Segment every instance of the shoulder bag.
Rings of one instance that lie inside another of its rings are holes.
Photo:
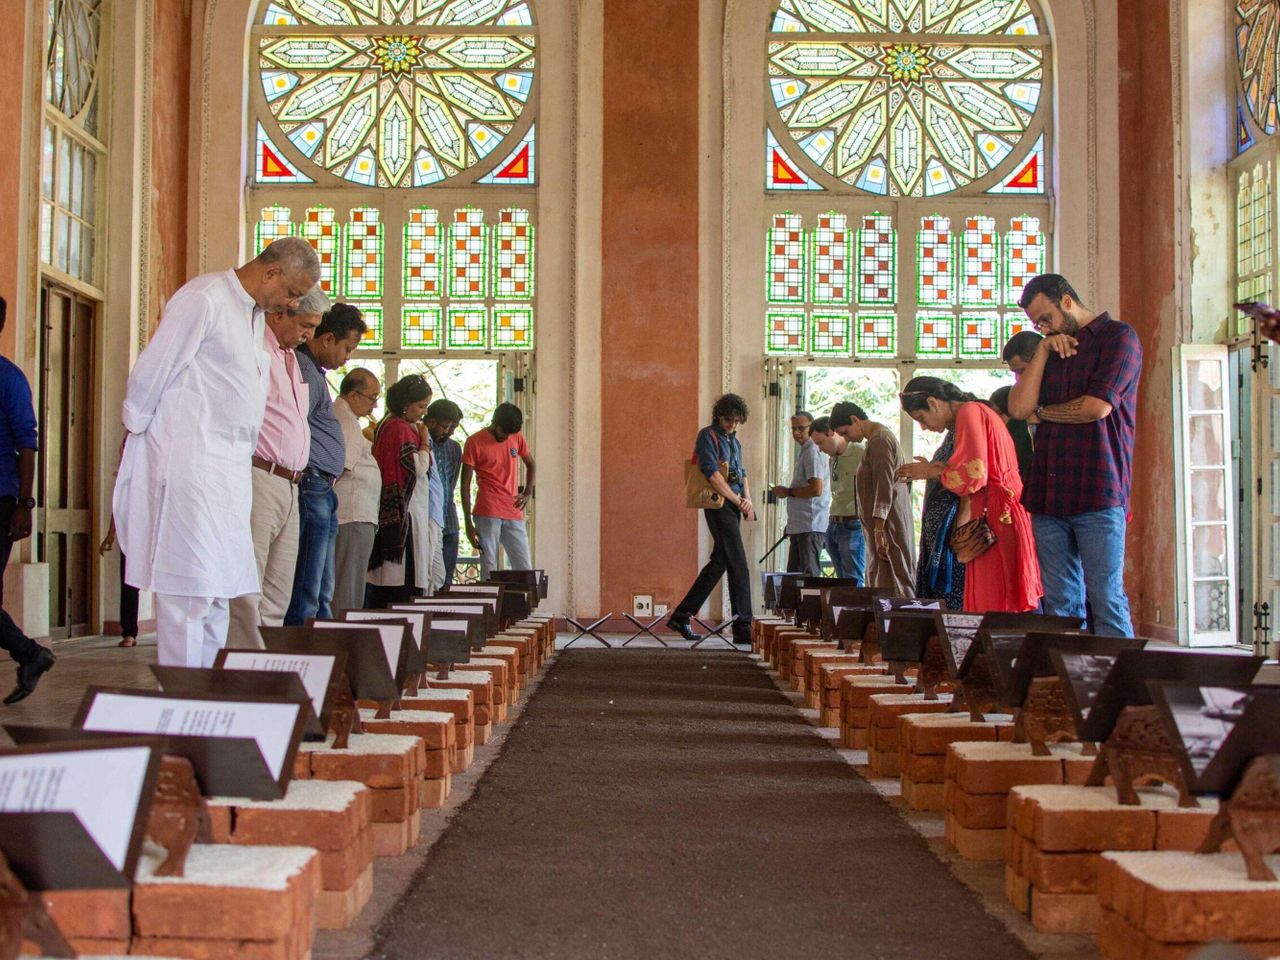
[[[951,535],[949,543],[958,561],[965,564],[971,563],[984,554],[996,544],[996,536],[987,519],[987,513],[984,506],[984,513],[977,518],[955,528]]]
[[[696,450],[690,459],[684,462],[685,496],[686,507],[693,509],[714,510],[721,509],[725,502],[724,497],[712,487],[697,462]],[[718,473],[727,480],[728,474],[728,463],[723,460],[718,460]],[[712,436],[719,454],[719,442],[713,431]]]

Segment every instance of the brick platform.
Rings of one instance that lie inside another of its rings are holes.
[[[494,679],[492,674],[484,671],[455,669],[451,672],[448,680],[440,680],[431,675],[423,679],[425,690],[448,689],[471,690],[474,700],[475,743],[482,745],[488,742],[492,734],[492,724],[497,719],[494,710]]]
[[[858,662],[855,654],[852,662],[819,662],[818,671],[818,681],[821,686],[821,707],[820,722],[823,727],[840,728],[843,714],[842,678],[850,676],[884,676],[887,670],[881,665],[865,665]]]
[[[812,654],[823,653],[840,653],[838,643],[819,640],[804,640],[792,642],[792,658],[790,678],[790,688],[796,692],[806,692],[808,683],[809,658]]]
[[[1007,811],[1006,886],[1011,902],[1029,916],[1039,931],[1057,933],[1092,933],[1098,929],[1097,879],[1101,854],[1106,851],[1197,850],[1217,809],[1217,801],[1203,798],[1200,810],[1178,808],[1176,795],[1160,788],[1139,788],[1142,807],[1124,806],[1117,802],[1114,786],[1090,787],[1075,785],[1017,786],[1010,792]]]
[[[818,634],[798,628],[792,628],[788,630],[777,631],[773,666],[785,684],[790,685],[792,669],[794,664],[794,648],[797,643],[821,644],[824,642]]]
[[[1243,860],[1238,853],[1199,854],[1169,851],[1109,852],[1101,855],[1098,873],[1098,943],[1104,956],[1116,960],[1189,960],[1210,941],[1228,941],[1250,957],[1265,958],[1280,954],[1280,883],[1256,883],[1247,879]],[[1268,856],[1267,861],[1274,871],[1280,870],[1280,856]]]
[[[946,839],[948,844],[967,860],[1002,861],[1006,856],[1005,819],[1009,792],[1016,786],[1081,782],[1092,765],[1093,757],[1081,757],[1081,744],[1051,744],[1049,757],[1033,757],[1030,745],[1007,742],[954,742],[949,744],[945,762],[944,807],[946,814]]]
[[[763,656],[765,648],[765,627],[774,628],[791,625],[791,621],[776,615],[761,617],[754,617],[752,621],[752,652]]]
[[[910,693],[913,684],[897,684],[892,676],[882,675],[846,676],[841,678],[841,745],[850,749],[868,749],[868,725],[870,697],[877,694],[895,694]]]
[[[922,693],[889,693],[872,695],[869,699],[868,712],[868,762],[872,773],[878,776],[895,778],[899,777],[901,771],[899,741],[900,720],[905,715],[944,713],[950,708],[951,695],[940,695],[938,700],[930,701],[925,700]]]
[[[456,723],[451,712],[406,710],[392,711],[389,718],[375,719],[372,711],[361,711],[361,718],[367,733],[415,736],[422,742],[418,760],[419,779],[435,783],[427,789],[418,788],[420,806],[441,807],[451,788],[450,778],[457,754]]]
[[[805,708],[823,710],[823,667],[843,666],[854,667],[861,665],[856,652],[850,653],[834,647],[830,650],[810,648],[805,657],[805,674],[804,697]],[[838,723],[822,725],[838,726]]]
[[[469,768],[474,758],[475,736],[475,705],[474,694],[471,690],[423,688],[417,696],[403,699],[402,706],[407,710],[420,710],[451,713],[454,718],[457,747],[450,772],[457,774]]]
[[[899,722],[899,763],[903,799],[914,810],[944,811],[945,762],[948,746],[954,742],[982,742],[1011,741],[1013,734],[1012,718],[994,719],[979,723],[969,721],[967,713],[959,713],[907,714]]]

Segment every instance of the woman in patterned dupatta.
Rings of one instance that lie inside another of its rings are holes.
[[[976,612],[1000,611],[1023,612],[1036,609],[1043,593],[1030,517],[1020,502],[1022,483],[1013,441],[997,413],[991,407],[946,381],[926,376],[911,379],[901,395],[902,409],[926,430],[954,432],[954,450],[946,462],[916,462],[899,468],[900,478],[935,480],[960,499],[952,529],[984,515],[996,538],[993,546],[965,567],[964,609]]]
[[[393,604],[409,602],[413,596],[421,546],[425,546],[426,536],[419,515],[426,515],[429,491],[426,481],[430,464],[430,444],[425,425],[421,422],[432,396],[431,388],[424,377],[414,374],[401,379],[388,390],[386,397],[388,412],[374,433],[373,452],[382,476],[378,526],[369,563],[369,606],[380,610]]]
[[[959,505],[959,498],[936,479],[929,479],[926,484],[922,514],[920,544],[916,576],[916,594],[917,598],[940,599],[946,608],[952,610],[963,609],[965,590],[965,566],[957,561],[949,543]],[[955,434],[948,430],[945,437],[929,464],[945,464],[954,454]]]

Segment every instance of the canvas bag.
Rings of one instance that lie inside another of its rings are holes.
[[[686,507],[693,509],[716,510],[721,509],[725,502],[723,496],[714,490],[698,465],[696,451],[689,460],[684,462],[685,493]],[[718,460],[718,473],[727,480],[728,474],[728,463],[723,460]],[[713,431],[713,439],[719,453],[719,442]]]

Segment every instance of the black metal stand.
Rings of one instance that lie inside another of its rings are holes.
[[[735,614],[714,628],[699,618],[694,617],[692,622],[696,624],[705,632],[704,636],[692,645],[689,649],[695,649],[708,640],[716,639],[725,643],[732,649],[738,649],[731,639],[724,636],[723,631],[737,622],[738,618]]]
[[[564,645],[563,649],[568,649],[576,642],[589,637],[599,642],[606,648],[612,648],[611,644],[598,635],[595,630],[612,616],[611,611],[588,625],[584,625],[572,617],[565,617],[566,622],[579,632]]]
[[[667,618],[663,616],[654,618],[650,623],[646,625],[629,613],[624,613],[624,617],[637,628],[636,632],[626,640],[619,645],[624,648],[631,642],[646,634],[658,642],[664,647],[668,646],[665,640],[653,632],[653,628]]]

